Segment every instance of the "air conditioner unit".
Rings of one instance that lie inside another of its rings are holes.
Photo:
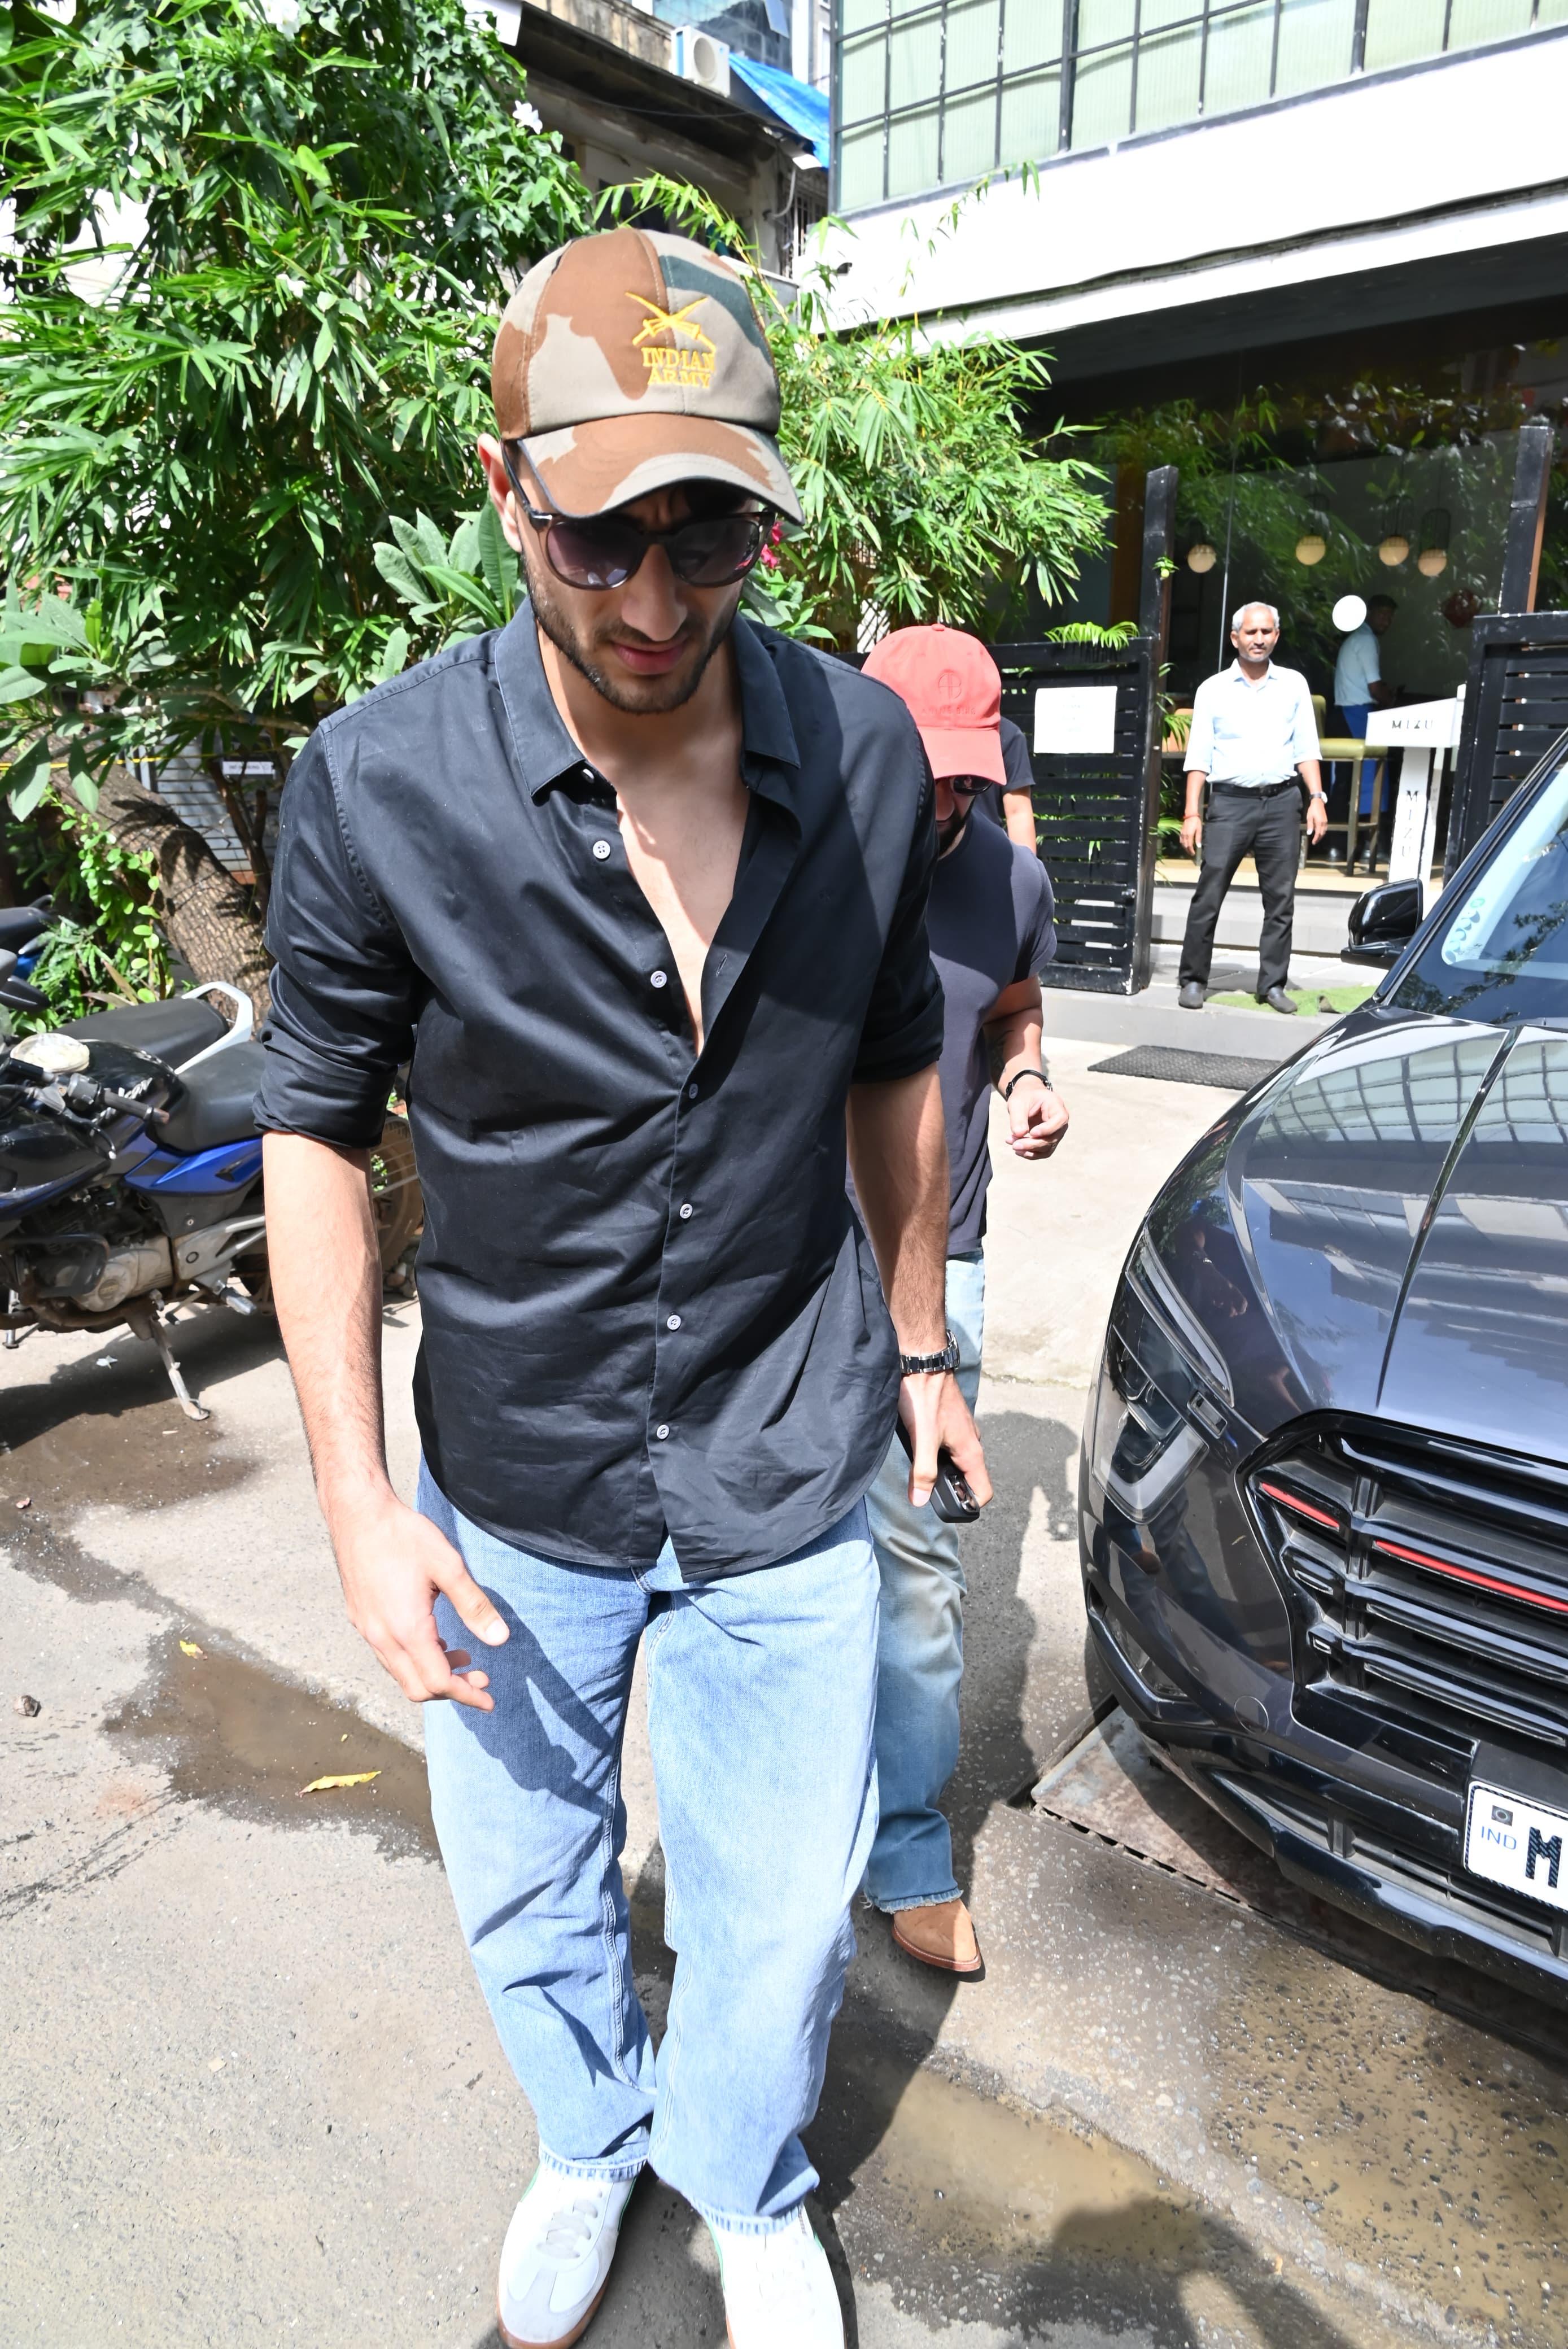
[[[674,28],[674,70],[676,76],[715,94],[727,96],[730,85],[729,46],[698,27],[687,25]]]

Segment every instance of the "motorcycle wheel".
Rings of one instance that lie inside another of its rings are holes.
[[[372,1205],[383,1278],[392,1275],[408,1246],[423,1228],[423,1206],[410,1129],[406,1119],[393,1113],[387,1118],[379,1143],[371,1154]]]

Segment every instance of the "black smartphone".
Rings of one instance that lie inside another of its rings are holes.
[[[937,1473],[931,1495],[931,1505],[941,1521],[963,1525],[976,1520],[982,1508],[946,1446],[938,1452]],[[896,1422],[897,1435],[908,1457],[913,1462],[913,1441],[901,1417]]]

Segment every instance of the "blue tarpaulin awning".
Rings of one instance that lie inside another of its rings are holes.
[[[827,95],[779,68],[763,64],[732,49],[729,60],[731,80],[740,79],[763,111],[776,117],[779,124],[809,145],[820,164],[826,168],[829,162],[829,100]]]

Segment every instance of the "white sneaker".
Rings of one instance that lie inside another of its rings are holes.
[[[586,2331],[606,2287],[623,2213],[634,2181],[575,2177],[542,2166],[514,2211],[501,2251],[498,2283],[498,2328],[508,2349],[563,2349]]]
[[[825,2253],[801,2205],[783,2226],[758,2233],[709,2225],[718,2256],[731,2349],[844,2349],[844,2330],[838,2296]]]

